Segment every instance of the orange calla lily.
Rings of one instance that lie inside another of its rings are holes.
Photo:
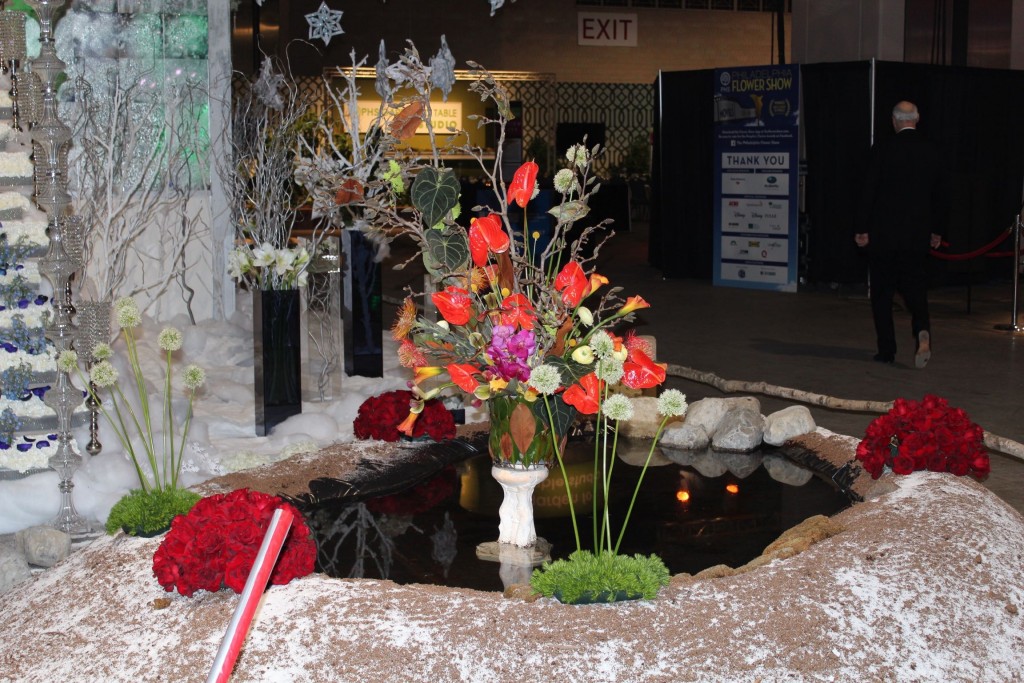
[[[512,181],[509,186],[507,195],[509,200],[515,202],[520,208],[524,208],[532,197],[536,186],[536,177],[540,168],[534,161],[527,161],[515,173]]]
[[[650,304],[644,300],[641,296],[637,295],[628,298],[625,304],[618,310],[618,315],[625,315],[637,310],[650,307]]]
[[[397,431],[411,437],[414,427],[414,425],[418,417],[418,413],[410,412],[410,413],[401,424],[397,427]]]
[[[430,378],[441,374],[444,370],[444,368],[437,366],[423,366],[414,368],[414,383],[417,385]]]
[[[516,293],[505,298],[500,305],[499,319],[502,325],[511,325],[528,330],[533,329],[536,316],[532,304],[526,296],[520,293]]]
[[[478,372],[477,368],[468,364],[451,364],[446,367],[451,379],[459,388],[468,393],[473,393],[480,383],[475,379],[473,375]]]
[[[596,414],[600,406],[600,395],[602,383],[595,373],[589,373],[581,378],[578,383],[572,385],[564,392],[563,397],[565,403],[574,407],[582,414],[587,415]]]
[[[621,382],[626,386],[633,389],[642,389],[655,387],[665,381],[667,365],[656,363],[638,348],[630,349],[628,359],[623,365],[623,376]]]
[[[557,291],[561,292],[562,300],[566,305],[574,308],[579,305],[586,293],[590,283],[582,267],[576,261],[569,261],[563,267],[554,280],[554,286]]]
[[[431,294],[431,299],[445,320],[452,325],[464,325],[469,321],[472,311],[472,298],[467,290],[453,286],[447,286],[444,291]]]
[[[469,231],[469,244],[474,266],[484,266],[488,260],[488,253],[502,253],[508,250],[510,243],[509,235],[503,229],[501,218],[498,214],[490,214],[483,217],[472,219]]]

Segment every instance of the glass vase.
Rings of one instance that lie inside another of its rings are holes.
[[[258,290],[253,293],[254,368],[255,400],[255,429],[258,436],[268,436],[275,426],[292,416],[301,413],[302,403],[300,319],[301,306],[299,289],[285,290]]]

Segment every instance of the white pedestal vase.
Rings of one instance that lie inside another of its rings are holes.
[[[534,546],[537,539],[534,522],[532,495],[535,487],[548,477],[548,468],[543,465],[534,465],[527,468],[492,467],[492,476],[502,487],[504,494],[503,501],[499,509],[499,543],[506,543],[525,548]]]

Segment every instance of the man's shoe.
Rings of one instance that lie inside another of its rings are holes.
[[[873,356],[873,361],[889,364],[894,364],[894,355],[890,354],[886,354],[878,353]]]
[[[930,335],[927,330],[923,330],[918,333],[918,341],[917,350],[915,356],[915,364],[916,368],[920,369],[925,367],[930,359],[931,354],[930,345]]]

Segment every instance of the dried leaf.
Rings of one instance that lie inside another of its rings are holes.
[[[561,327],[557,330],[555,337],[555,342],[548,353],[549,356],[561,357],[563,355],[565,348],[565,338],[572,329],[573,327],[573,323],[572,318],[567,318]]]
[[[504,290],[513,291],[513,287],[516,280],[516,274],[508,251],[495,255],[498,267],[498,278],[499,286]]]
[[[338,205],[344,205],[363,200],[365,192],[364,187],[358,179],[354,178],[349,178],[342,182],[342,183],[335,196],[335,203]]]
[[[419,126],[423,119],[423,115],[424,107],[422,101],[415,101],[403,109],[393,120],[390,127],[391,135],[399,140],[405,140],[414,135],[416,130]]]
[[[513,451],[512,439],[508,433],[506,433],[501,436],[500,442],[501,456],[501,460],[508,462],[512,461]]]
[[[511,437],[519,451],[523,454],[527,453],[536,434],[536,421],[530,407],[524,403],[518,403],[510,416],[509,424]]]

